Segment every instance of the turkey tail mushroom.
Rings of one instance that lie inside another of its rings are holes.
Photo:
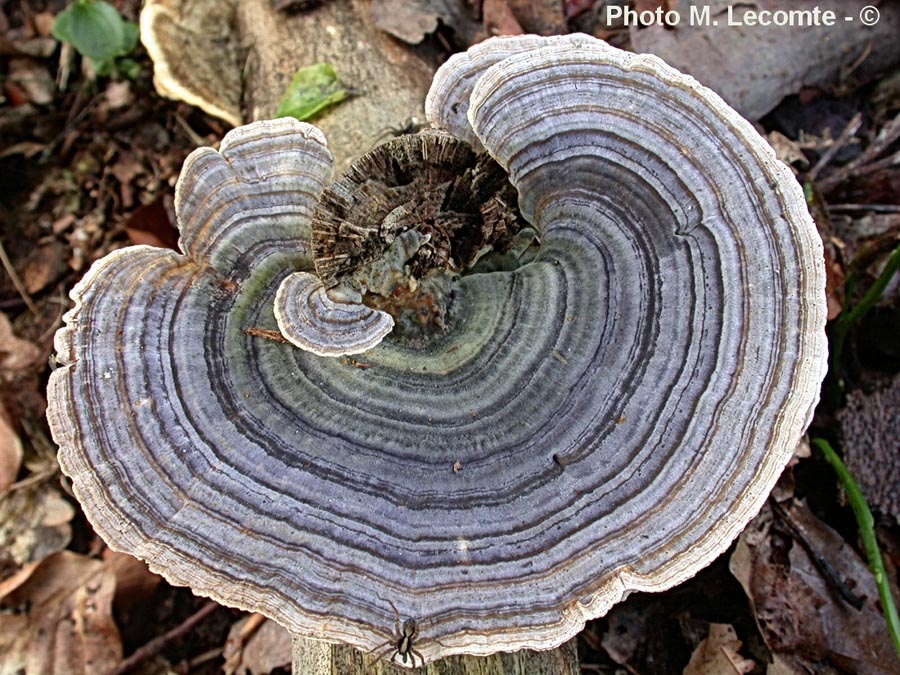
[[[466,111],[471,133],[498,160],[519,192],[521,213],[543,233],[538,262],[553,263],[565,276],[566,306],[596,308],[593,316],[575,314],[575,320],[592,322],[598,333],[579,347],[608,365],[593,383],[602,408],[612,399],[621,403],[623,425],[651,423],[626,463],[648,486],[663,482],[678,465],[683,473],[667,492],[653,488],[637,511],[666,513],[667,522],[654,532],[678,533],[678,554],[669,546],[640,546],[616,579],[629,589],[657,590],[675,585],[705,566],[725,548],[760,507],[810,421],[826,368],[824,279],[821,243],[795,178],[756,131],[713,92],[654,57],[627,53],[581,34],[547,39],[537,48],[532,39],[496,38],[452,58],[437,74],[426,107],[431,123],[458,134],[459,119],[445,111]],[[578,610],[588,617],[605,611],[622,589],[610,584]],[[692,509],[683,509],[688,492],[706,496]],[[668,446],[672,453],[663,463],[658,454]]]
[[[509,173],[526,227],[481,158],[471,164],[470,180],[441,178],[432,184],[454,198],[421,198],[402,185],[383,186],[402,206],[383,209],[385,223],[401,224],[381,243],[395,266],[378,272],[386,279],[415,256],[448,270],[431,268],[392,301],[415,302],[415,311],[442,303],[440,319],[410,342],[392,332],[366,353],[364,367],[259,337],[279,326],[289,335],[303,318],[298,312],[326,319],[315,334],[324,345],[354,339],[353,319],[329,314],[353,301],[364,322],[379,316],[370,297],[317,281],[311,220],[330,172],[330,155],[314,128],[291,120],[254,123],[226,135],[219,153],[204,148],[188,158],[175,200],[185,255],[140,246],[101,259],[73,292],[72,308],[55,344],[63,365],[50,376],[48,416],[63,466],[99,535],[111,545],[148,561],[173,582],[228,604],[265,613],[295,634],[346,643],[367,651],[391,649],[414,665],[449,655],[553,648],[633,591],[662,591],[696,574],[727,546],[759,509],[811,418],[826,364],[823,250],[792,174],[744,120],[704,87],[652,57],[631,55],[584,36],[494,39],[450,59],[437,75],[427,106],[433,123],[463,140],[476,141]],[[536,255],[482,265],[489,248],[517,230],[516,247],[541,239]],[[491,209],[458,197],[461,186],[490,184]],[[417,231],[412,212],[428,212],[429,231]],[[351,224],[325,227],[328,236],[360,231]],[[457,247],[454,237],[479,235],[477,244]],[[361,194],[381,203],[376,181]],[[368,242],[364,263],[379,262]]]

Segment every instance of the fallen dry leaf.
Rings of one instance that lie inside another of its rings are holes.
[[[563,34],[567,32],[567,25],[563,3],[559,0],[507,0],[512,11],[518,21],[527,32],[546,36]]]
[[[107,84],[105,92],[106,103],[110,109],[116,110],[133,104],[135,98],[132,92],[130,81],[126,80],[125,81],[111,82]]]
[[[46,66],[30,58],[10,58],[8,66],[8,80],[17,84],[25,94],[29,102],[38,105],[48,105],[53,101],[56,87],[54,79]]]
[[[751,602],[759,629],[770,650],[783,667],[799,673],[814,673],[834,670],[869,675],[900,672],[900,665],[893,650],[885,619],[877,607],[878,594],[873,575],[863,560],[838,534],[818,519],[802,504],[795,502],[785,509],[792,530],[802,536],[803,542],[785,534],[781,527],[777,527],[772,507],[767,503],[741,535],[730,561],[730,569],[741,584]],[[805,546],[833,568],[850,592],[863,600],[858,610],[846,602],[825,579]]]
[[[516,18],[509,6],[506,0],[484,0],[482,7],[482,13],[484,29],[488,36],[511,35],[519,35],[524,33],[525,31]]]
[[[21,374],[39,360],[41,356],[41,351],[37,346],[26,340],[21,339],[14,334],[11,323],[6,315],[0,311],[0,377],[5,379],[14,377]]]
[[[64,549],[71,540],[71,521],[75,514],[74,508],[62,495],[59,489],[46,480],[13,488],[0,496],[0,576],[5,577],[31,563],[36,563],[48,556]]]
[[[33,248],[23,262],[22,280],[29,294],[37,294],[59,279],[68,270],[64,259],[68,249],[63,242],[56,239],[51,239]]]
[[[846,279],[844,268],[842,262],[845,243],[836,235],[831,216],[824,200],[818,190],[813,190],[812,199],[809,208],[819,234],[823,243],[826,275],[827,320],[834,320],[842,311],[845,301]]]
[[[567,19],[572,19],[579,16],[591,9],[594,5],[593,0],[564,0],[564,12]]]
[[[669,9],[667,0],[634,0],[634,10],[639,13],[646,12],[644,11],[655,12],[658,8],[664,12]]]
[[[481,25],[470,17],[464,4],[453,0],[373,0],[370,9],[370,16],[376,27],[410,44],[418,44],[429,34],[437,30],[439,21],[453,30],[457,41],[466,46],[471,43],[472,37],[481,30]]]
[[[23,450],[20,438],[12,426],[8,414],[1,400],[0,403],[0,495],[4,492],[16,481],[21,465],[23,454]]]
[[[684,671],[684,675],[741,675],[751,672],[755,666],[755,661],[743,658],[739,653],[742,643],[738,639],[733,627],[726,624],[710,624],[709,636],[699,644],[693,653],[690,661]]]
[[[606,624],[600,635],[600,646],[611,659],[631,673],[655,673],[676,672],[685,665],[689,652],[680,655],[677,649],[673,650],[673,642],[680,642],[686,626],[674,614],[671,606],[661,597],[637,594],[623,603],[615,606],[599,625]]]
[[[796,143],[778,131],[772,131],[766,135],[766,139],[775,151],[777,158],[786,164],[790,165],[796,162],[802,168],[806,168],[809,163],[801,147]]]
[[[61,551],[27,567],[0,585],[0,651],[4,656],[0,663],[0,675],[92,675],[109,671],[122,660],[122,647],[119,633],[111,614],[112,600],[115,589],[115,575],[103,562],[67,551]]]
[[[172,224],[162,199],[158,199],[148,204],[142,205],[133,212],[125,224],[125,229],[132,243],[137,245],[142,244],[178,250],[178,231]]]
[[[224,675],[267,675],[278,668],[288,668],[291,663],[291,637],[286,629],[259,614],[252,614],[234,624],[229,632],[224,651],[226,662],[223,667]]]
[[[52,27],[56,17],[51,11],[37,12],[32,18],[36,32],[40,35],[46,37],[52,37]]]
[[[145,563],[129,555],[106,548],[102,554],[103,561],[116,577],[116,592],[114,602],[114,606],[117,612],[126,611],[150,598],[162,580],[160,576],[151,572]]]

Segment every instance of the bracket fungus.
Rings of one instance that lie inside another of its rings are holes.
[[[456,655],[555,647],[632,591],[660,591],[686,580],[722,552],[761,506],[811,418],[826,363],[824,275],[821,246],[797,183],[758,134],[714,93],[653,57],[624,53],[585,35],[492,39],[450,59],[437,74],[426,105],[431,125],[488,153],[506,171],[519,196],[492,215],[477,205],[446,208],[460,182],[479,183],[477,170],[431,181],[442,196],[423,227],[403,209],[428,203],[396,183],[382,188],[401,195],[378,218],[398,224],[379,244],[384,250],[357,255],[362,269],[383,253],[409,289],[440,271],[441,326],[409,340],[388,332],[358,363],[262,338],[248,328],[289,333],[303,316],[318,315],[327,346],[330,319],[342,337],[368,346],[387,324],[347,267],[326,283],[317,272],[313,220],[332,169],[324,138],[315,128],[289,119],[253,123],[227,134],[218,152],[206,147],[189,156],[175,193],[183,254],[140,246],[122,249],[97,262],[73,291],[74,306],[55,340],[60,367],[51,376],[48,415],[62,465],[97,532],[114,548],[134,554],[171,580],[222,602],[262,612],[297,634],[374,650],[402,639],[418,662]],[[479,264],[435,243],[443,230],[467,238],[500,225],[509,230],[478,247],[520,251],[500,264]],[[412,277],[413,257],[429,245],[428,257],[442,260]],[[354,224],[339,219],[321,230],[339,240]]]

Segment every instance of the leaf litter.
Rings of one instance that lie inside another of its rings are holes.
[[[3,244],[23,290],[11,283],[8,269],[0,283],[0,407],[0,529],[0,675],[25,667],[25,673],[105,672],[122,667],[124,654],[138,653],[154,635],[164,638],[156,654],[133,666],[136,672],[226,672],[260,674],[284,671],[290,643],[278,625],[229,610],[206,611],[185,589],[172,589],[137,560],[107,550],[91,531],[62,484],[41,416],[52,334],[65,307],[64,295],[93,260],[131,242],[176,247],[171,207],[172,190],[185,155],[198,144],[214,145],[227,129],[221,123],[180,104],[162,100],[150,89],[150,62],[141,55],[142,73],[134,80],[97,80],[90,88],[76,69],[64,74],[75,61],[48,35],[63,0],[39,4],[40,12],[13,0],[0,6],[0,67],[5,78],[0,103],[0,220]],[[582,672],[699,673],[898,672],[868,572],[834,490],[833,476],[817,472],[821,459],[804,458],[782,483],[779,507],[766,506],[729,553],[683,586],[660,595],[634,595],[582,633]],[[808,188],[814,216],[826,245],[831,318],[859,298],[900,236],[900,179],[895,121],[900,110],[900,78],[887,74],[871,88],[871,98],[843,98],[846,110],[831,107],[824,87],[782,104],[761,126]],[[898,407],[882,397],[900,366],[887,357],[898,333],[887,330],[898,314],[896,281],[868,320],[854,333],[844,377],[852,390],[846,404],[818,412],[814,428],[834,434],[840,420],[845,453],[874,506],[884,514],[878,530],[887,541],[900,541],[895,513],[897,433],[894,427],[879,431]],[[627,42],[628,30],[602,22],[604,4],[578,0],[532,4],[502,0],[401,3],[378,0],[371,9],[387,30],[412,43],[450,38],[457,48],[493,34],[579,29]],[[139,2],[127,0],[115,4],[129,20],[136,20]],[[678,1],[643,0],[641,9],[670,8]],[[64,92],[48,84],[55,70],[70,87]],[[794,481],[813,508],[794,497]],[[836,588],[863,603],[856,609]],[[832,581],[822,570],[823,560],[834,569]],[[880,433],[881,451],[866,439]],[[856,291],[845,288],[848,276],[857,279]],[[729,557],[740,584],[727,572]]]

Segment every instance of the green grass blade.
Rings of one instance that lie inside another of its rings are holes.
[[[876,579],[883,610],[898,658],[900,658],[900,618],[890,588],[874,529],[874,520],[866,501],[857,483],[840,458],[828,442],[820,438],[812,439],[812,444],[822,453],[834,469],[846,491],[850,505],[858,523],[861,536],[870,567]]]

